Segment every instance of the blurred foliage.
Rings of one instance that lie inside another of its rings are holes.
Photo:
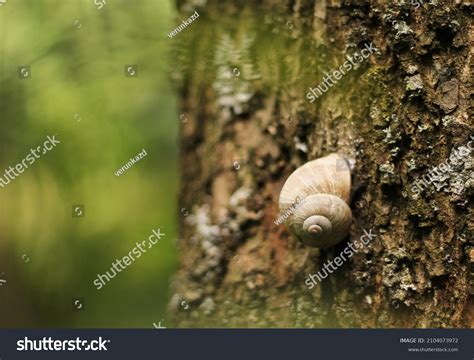
[[[166,327],[165,311],[170,277],[176,266],[177,140],[179,117],[176,113],[176,98],[169,80],[168,34],[174,27],[173,3],[167,0],[109,1],[100,9],[92,0],[65,1],[61,0],[21,1],[8,0],[0,9],[0,177],[5,169],[18,163],[35,147],[42,144],[47,135],[55,135],[61,142],[52,152],[45,154],[5,188],[0,188],[0,275],[8,281],[0,289],[0,327],[149,327],[163,319]],[[167,236],[99,291],[93,284],[96,275],[105,273],[116,259],[125,256],[138,242],[146,239],[159,226]],[[118,178],[113,173],[144,148],[148,155]],[[72,205],[85,204],[85,218],[72,218]],[[138,77],[125,77],[125,67],[129,64],[138,64]],[[18,66],[31,66],[31,78],[19,79]],[[73,311],[73,298],[84,298],[84,311]]]

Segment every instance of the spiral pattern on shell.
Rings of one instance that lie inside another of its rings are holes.
[[[334,153],[322,158],[308,162],[293,172],[284,184],[280,194],[279,205],[281,213],[291,213],[286,222],[287,227],[305,244],[313,247],[324,248],[334,245],[348,235],[352,218],[351,210],[348,204],[351,186],[351,170],[344,156]]]

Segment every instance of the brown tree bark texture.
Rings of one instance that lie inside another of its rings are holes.
[[[472,296],[473,236],[473,161],[471,155],[444,174],[439,190],[431,183],[416,198],[410,190],[414,182],[468,143],[473,132],[472,101],[473,6],[467,1],[424,3],[421,7],[389,1],[265,1],[252,3],[236,1],[208,1],[205,7],[191,1],[181,5],[180,19],[186,19],[190,8],[201,16],[176,36],[176,74],[182,107],[180,221],[180,267],[173,281],[169,312],[176,327],[403,327],[474,327],[474,305]],[[353,219],[349,236],[334,248],[316,251],[303,245],[282,225],[277,225],[279,192],[288,176],[301,164],[335,151],[356,159],[351,204]],[[314,103],[309,103],[305,92],[323,81],[324,71],[338,68],[351,54],[370,42],[380,50],[334,85]],[[376,238],[310,291],[304,283],[307,275],[318,271],[352,241],[360,238],[364,229],[374,231]]]

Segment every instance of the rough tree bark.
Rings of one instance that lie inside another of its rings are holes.
[[[175,53],[176,74],[182,105],[180,229],[179,249],[182,262],[173,282],[169,311],[177,327],[474,327],[471,269],[474,225],[472,203],[474,178],[472,155],[457,164],[426,187],[417,198],[410,189],[414,182],[468,143],[472,130],[472,54],[473,44],[472,7],[468,1],[416,2],[319,0],[265,1],[253,3],[215,0],[203,6],[191,1],[179,4],[183,20],[195,8],[201,16],[177,36]],[[353,221],[349,237],[335,247],[320,251],[304,247],[284,226],[273,223],[279,215],[278,198],[284,181],[299,165],[332,152],[343,152],[356,160],[352,203]],[[371,42],[380,51],[346,75],[314,103],[309,103],[305,92],[323,81],[324,71],[338,68],[351,54]],[[316,272],[343,250],[349,241],[360,238],[364,229],[371,229],[378,237],[310,291],[304,283],[306,275]]]

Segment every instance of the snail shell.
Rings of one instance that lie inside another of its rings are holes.
[[[281,191],[279,201],[280,214],[289,215],[286,222],[287,227],[305,244],[313,247],[324,248],[333,246],[348,235],[352,218],[351,210],[348,204],[350,198],[351,180],[351,168],[346,157],[336,153],[308,162],[293,172],[286,181]]]

